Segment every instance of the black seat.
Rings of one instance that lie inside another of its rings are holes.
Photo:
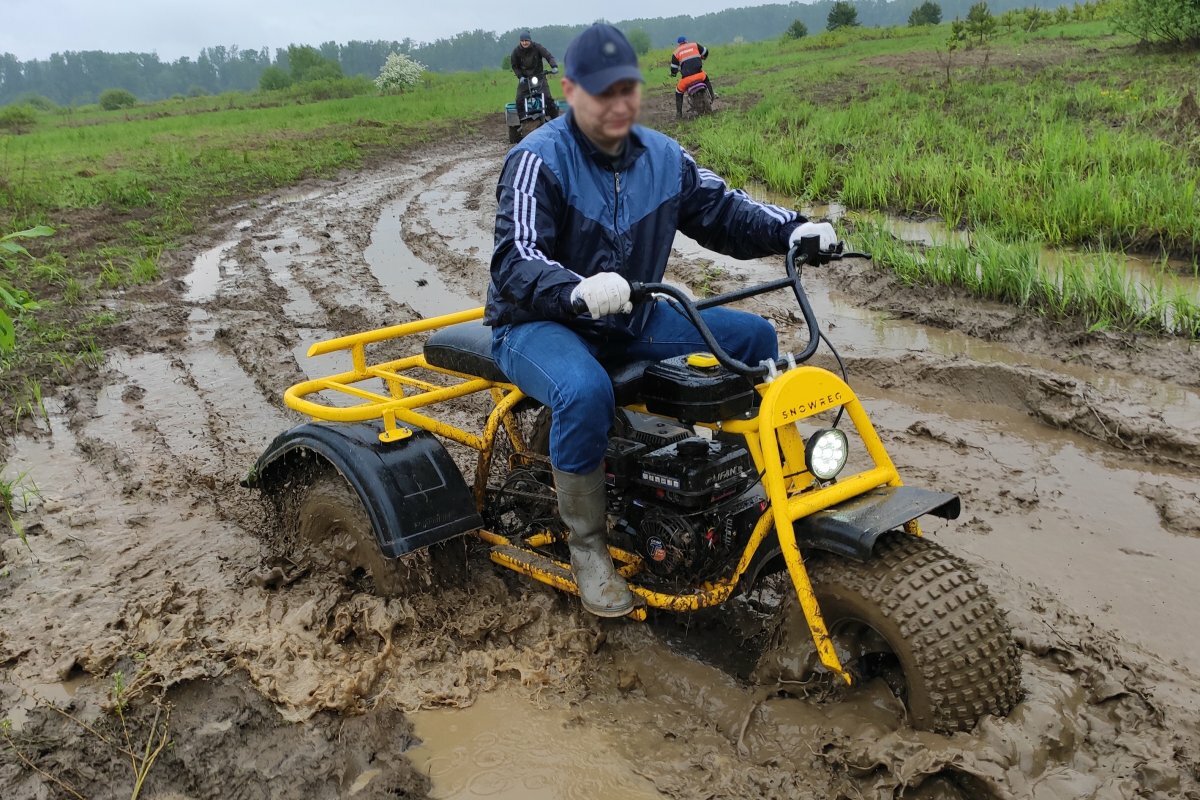
[[[428,337],[423,350],[426,361],[430,365],[498,382],[510,382],[493,359],[491,353],[491,328],[478,321],[472,321],[439,329]],[[642,376],[646,368],[655,362],[647,359],[607,369],[612,382],[617,405],[626,405],[637,401]]]
[[[491,353],[492,329],[479,321],[472,321],[438,329],[428,337],[423,350],[426,361],[431,365],[497,382],[510,383],[508,379],[493,359]]]

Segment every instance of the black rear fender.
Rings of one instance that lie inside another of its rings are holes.
[[[326,464],[336,469],[357,492],[368,514],[383,555],[393,558],[448,539],[483,526],[471,493],[456,465],[440,442],[429,432],[419,431],[406,439],[386,444],[380,441],[381,423],[331,424],[317,422],[301,424],[275,437],[242,484],[269,494],[286,490],[307,471]]]

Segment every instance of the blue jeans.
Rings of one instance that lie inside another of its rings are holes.
[[[525,393],[551,409],[550,459],[555,469],[576,474],[590,473],[602,464],[615,411],[613,388],[606,369],[639,360],[659,360],[708,349],[693,326],[673,304],[658,298],[640,338],[628,343],[614,344],[590,342],[559,322],[541,321],[498,327],[493,332],[492,356],[510,380]],[[751,365],[779,355],[775,331],[769,322],[751,313],[719,307],[700,312],[718,342],[735,358]]]

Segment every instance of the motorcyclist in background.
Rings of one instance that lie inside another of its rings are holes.
[[[707,48],[695,42],[689,42],[685,36],[678,36],[677,46],[671,58],[670,76],[682,75],[676,86],[676,98],[677,118],[682,118],[683,99],[688,87],[703,81],[707,83],[710,99],[716,100],[712,82],[705,71],[703,65],[709,54]]]
[[[552,74],[558,72],[557,61],[550,51],[541,44],[533,41],[529,30],[524,30],[520,33],[519,44],[513,50],[510,57],[510,65],[518,80],[516,103],[518,111],[522,110],[524,97],[528,94],[528,80],[522,80],[543,74],[543,59],[550,64]],[[547,116],[552,119],[558,116],[559,110],[551,95],[549,83],[544,81],[543,86]]]

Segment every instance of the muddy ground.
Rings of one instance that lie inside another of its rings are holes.
[[[463,586],[386,601],[324,573],[275,573],[263,537],[273,526],[257,497],[238,483],[272,436],[301,420],[280,402],[285,386],[343,365],[303,355],[314,340],[480,304],[484,292],[496,179],[506,146],[501,128],[487,138],[438,144],[366,173],[315,182],[227,209],[187,248],[168,257],[163,283],[111,297],[125,321],[103,372],[50,398],[48,418],[7,442],[7,479],[22,474],[29,506],[0,552],[0,717],[10,721],[0,753],[0,797],[129,797],[143,771],[142,797],[269,797],[1071,798],[1200,797],[1200,589],[1195,578],[1200,559],[1200,351],[1193,345],[1073,331],[949,293],[904,288],[862,261],[809,272],[814,303],[907,481],[960,493],[966,510],[960,521],[927,525],[927,534],[971,561],[1009,615],[1022,649],[1025,697],[1013,714],[950,737],[913,731],[887,688],[872,684],[846,697],[792,697],[749,683],[718,654],[740,648],[720,624],[639,624],[591,619],[571,599],[501,573],[472,547]],[[724,289],[781,270],[777,261],[729,262],[678,240],[669,280]],[[784,345],[798,340],[794,317],[782,295],[749,306],[777,322]],[[111,692],[119,672],[127,701],[116,716]]]

